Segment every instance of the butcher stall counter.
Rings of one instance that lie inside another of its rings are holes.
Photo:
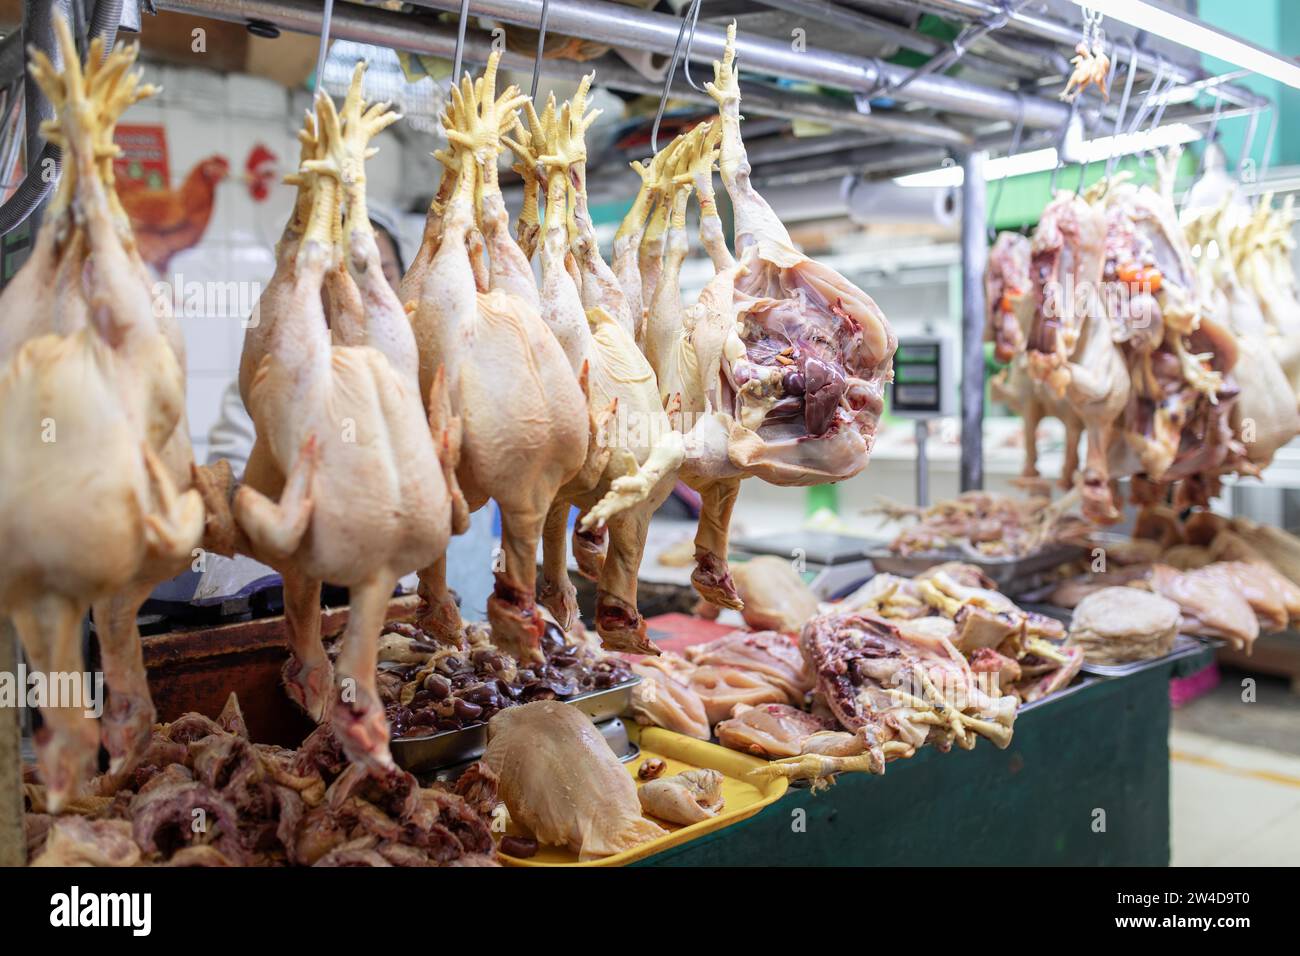
[[[644,866],[982,865],[1167,866],[1170,858],[1170,678],[1191,674],[1209,664],[1213,650],[1207,646],[1198,654],[1173,661],[1154,662],[1121,678],[1092,677],[1020,713],[1010,747],[1001,751],[982,739],[971,752],[955,749],[945,754],[924,746],[913,758],[889,762],[885,775],[841,774],[834,785],[816,794],[802,784],[754,817],[641,861]]]

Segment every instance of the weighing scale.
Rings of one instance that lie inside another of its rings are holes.
[[[928,468],[927,445],[930,420],[955,415],[955,355],[951,336],[926,334],[917,336],[900,337],[894,359],[894,378],[891,385],[890,412],[896,417],[914,419],[917,450],[916,473],[916,505],[923,508],[928,505]]]

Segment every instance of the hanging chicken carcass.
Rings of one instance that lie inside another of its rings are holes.
[[[1295,391],[1278,357],[1285,353],[1270,328],[1257,297],[1240,274],[1234,249],[1235,225],[1241,217],[1231,193],[1215,207],[1186,210],[1181,218],[1186,238],[1198,254],[1193,258],[1199,275],[1204,327],[1221,330],[1220,337],[1233,342],[1235,355],[1230,367],[1231,380],[1241,393],[1232,407],[1224,438],[1242,442],[1245,461],[1239,470],[1248,474],[1268,466],[1277,450],[1300,433],[1300,418]]]
[[[457,478],[469,511],[477,510],[493,499],[501,511],[503,560],[487,610],[496,643],[523,660],[539,658],[543,621],[535,605],[536,553],[548,510],[559,489],[576,475],[586,458],[591,428],[585,395],[554,335],[540,317],[541,303],[527,258],[512,235],[497,178],[502,131],[510,127],[522,98],[513,86],[497,96],[496,83],[499,55],[494,54],[477,83],[467,77],[452,91],[452,104],[444,118],[456,172],[456,181],[437,226],[437,247],[426,267],[410,317],[419,348],[421,387],[425,392],[434,385],[438,368],[444,367],[450,407],[459,422]],[[444,555],[421,575],[425,629],[454,644],[461,638],[461,618],[446,587]],[[502,383],[510,383],[509,401],[503,400]],[[403,286],[415,293],[413,276]]]
[[[1031,244],[1029,239],[1017,233],[1003,232],[998,235],[990,252],[985,278],[987,316],[985,338],[993,342],[997,360],[1008,365],[990,381],[991,395],[1022,418],[1025,455],[1022,477],[1038,478],[1038,425],[1044,417],[1058,417],[1065,426],[1064,458],[1058,485],[1065,489],[1073,487],[1078,468],[1078,445],[1083,433],[1083,423],[1066,402],[1038,384],[1030,372],[1026,351],[1027,337],[1034,313],[1030,268]]]
[[[54,26],[64,65],[58,70],[42,52],[33,52],[32,75],[54,107],[55,116],[41,125],[46,138],[62,147],[67,163],[31,256],[0,300],[10,334],[0,352],[0,537],[14,545],[0,564],[0,613],[10,616],[34,669],[47,674],[81,675],[81,623],[92,601],[123,607],[164,570],[189,560],[204,531],[201,495],[174,477],[188,471],[187,449],[172,440],[184,421],[184,372],[170,334],[176,329],[160,318],[126,218],[112,196],[112,129],[125,108],[154,92],[130,72],[138,49],[125,47],[105,57],[102,40],[93,40],[83,68],[67,21],[56,16]],[[114,698],[107,710],[104,731],[116,773],[138,757],[140,723],[147,738],[152,712],[131,617],[129,625],[102,630],[105,675]],[[44,723],[36,735],[38,764],[55,813],[70,801],[93,769],[101,737],[97,724],[83,715],[95,702],[82,698],[42,709]]]
[[[546,223],[541,245],[541,315],[563,348],[575,375],[588,383],[590,416],[601,423],[588,449],[588,461],[552,502],[545,527],[542,599],[564,628],[571,627],[577,616],[576,594],[568,577],[565,542],[566,521],[572,504],[582,512],[573,540],[580,571],[597,579],[596,626],[606,648],[656,654],[636,605],[636,579],[651,515],[670,493],[682,458],[682,438],[670,428],[658,395],[654,373],[635,343],[625,300],[611,271],[601,257],[585,204],[585,131],[598,114],[586,114],[585,96],[591,77],[586,77],[573,100],[557,110],[552,99],[541,116],[529,108],[531,132],[521,128],[511,145],[529,171],[546,167]],[[608,543],[603,556],[593,534],[607,524]],[[535,144],[545,141],[546,155],[536,156]]]
[[[707,132],[699,132],[676,173],[711,185],[701,194],[703,237],[719,270],[691,307],[681,310],[679,325],[672,309],[663,310],[654,303],[668,272],[655,284],[645,344],[667,407],[687,439],[682,478],[702,493],[703,502],[693,581],[704,598],[723,606],[740,606],[726,566],[727,527],[741,477],[757,476],[778,485],[809,485],[845,480],[861,471],[868,461],[897,342],[886,320],[869,296],[833,270],[797,252],[784,226],[753,186],[740,127],[740,92],[735,64],[735,26],[733,22],[709,92],[719,104],[720,172],[735,213],[735,260],[714,240],[722,234],[711,202],[712,143]],[[667,350],[653,343],[659,335],[672,344]],[[674,225],[685,224],[672,205]],[[647,295],[643,269],[643,302]]]
[[[376,647],[391,595],[400,576],[429,565],[446,550],[454,484],[438,453],[447,446],[438,410],[446,404],[435,393],[432,416],[423,407],[416,342],[402,304],[385,279],[366,205],[364,165],[372,138],[398,118],[382,104],[364,108],[361,92],[364,64],[358,65],[340,115],[327,95],[317,95],[315,120],[303,136],[309,157],[299,173],[307,216],[290,258],[282,253],[280,282],[269,285],[259,307],[259,321],[246,338],[244,364],[252,371],[245,398],[258,433],[235,505],[236,517],[254,556],[280,571],[284,579],[287,636],[293,655],[285,670],[287,691],[318,721],[331,717],[337,736],[351,759],[375,768],[390,766],[387,723],[375,683]],[[320,593],[323,580],[349,588],[351,608],[332,690],[331,666],[320,641]],[[359,310],[331,310],[329,328],[321,296],[326,276],[341,265],[336,277],[347,300],[361,304]]]
[[[1119,437],[1119,421],[1129,400],[1129,379],[1123,356],[1112,338],[1111,323],[1101,298],[1106,222],[1102,209],[1077,195],[1063,191],[1045,208],[1031,243],[1031,276],[1034,313],[1028,337],[1027,352],[1030,373],[1049,400],[1064,401],[1084,424],[1087,446],[1081,487],[1085,517],[1110,524],[1120,517],[1111,489],[1110,456]]]
[[[1231,336],[1218,324],[1204,319],[1198,282],[1189,248],[1170,200],[1158,190],[1121,180],[1109,184],[1104,197],[1107,227],[1102,299],[1111,319],[1111,333],[1128,366],[1131,388],[1122,431],[1130,456],[1122,471],[1141,476],[1136,488],[1185,481],[1185,491],[1196,497],[1218,479],[1210,477],[1234,468],[1243,450],[1224,435],[1238,390],[1225,379],[1235,362],[1236,350]],[[1177,155],[1165,157],[1160,165],[1172,174]]]

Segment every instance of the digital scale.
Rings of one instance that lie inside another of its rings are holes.
[[[897,417],[914,419],[917,450],[916,471],[916,496],[918,508],[928,506],[928,468],[927,445],[930,420],[955,415],[954,401],[956,392],[953,339],[939,334],[900,337],[894,357],[894,378],[890,388],[890,413]]]

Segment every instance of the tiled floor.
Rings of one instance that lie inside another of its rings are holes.
[[[1222,687],[1175,713],[1171,737],[1172,864],[1178,866],[1252,865],[1297,865],[1300,861],[1300,704],[1279,681],[1277,688],[1261,680],[1258,704],[1241,705],[1235,674],[1228,673]]]

